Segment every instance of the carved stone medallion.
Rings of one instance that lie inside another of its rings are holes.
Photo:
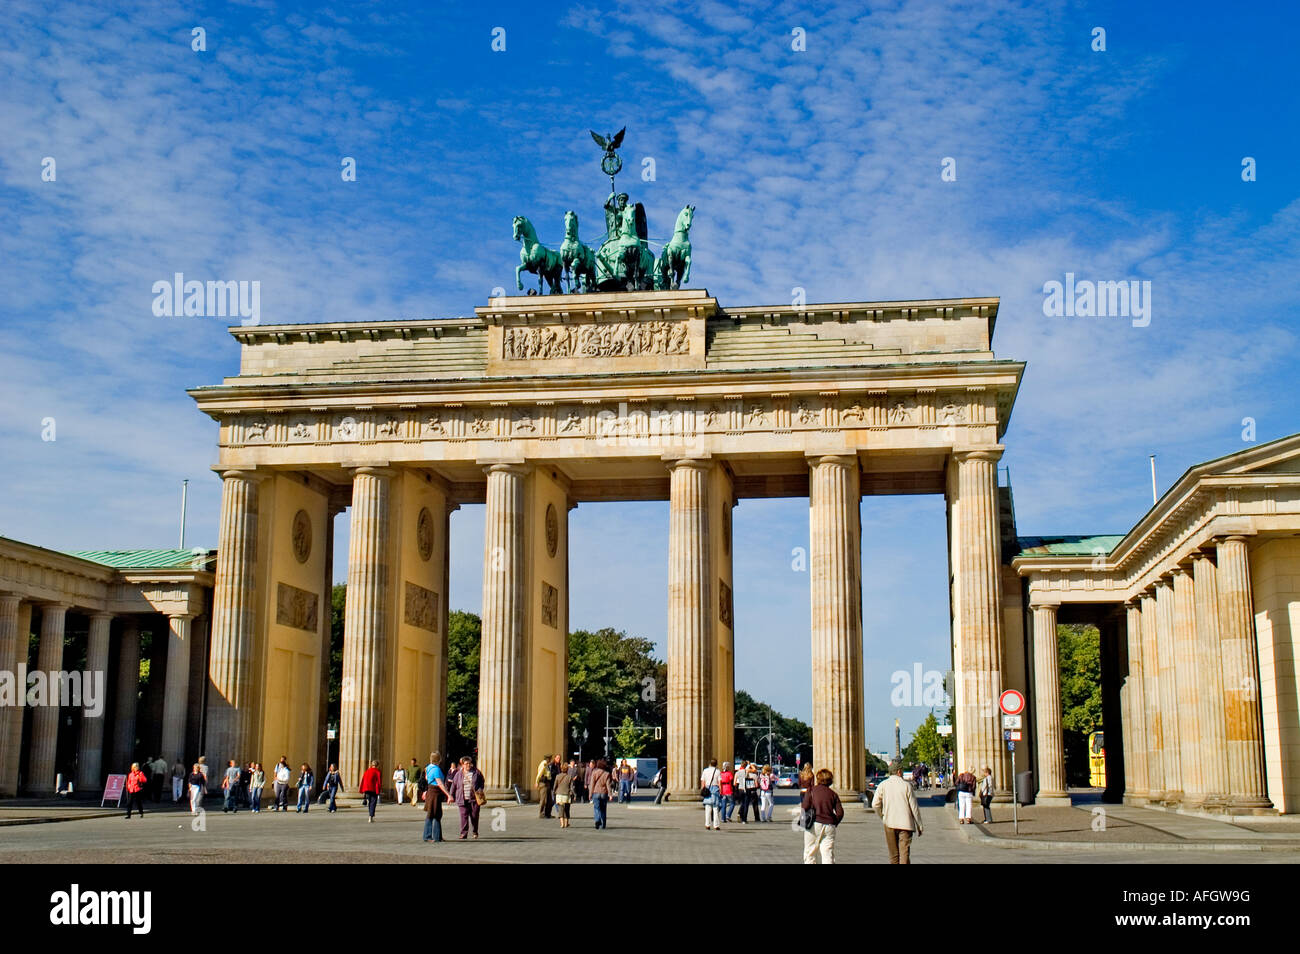
[[[310,558],[312,543],[312,530],[310,518],[305,511],[300,509],[295,515],[292,527],[292,547],[295,558],[300,563],[304,563]]]
[[[548,556],[555,557],[558,546],[558,518],[556,509],[553,504],[548,504],[545,517],[545,527]]]
[[[419,512],[417,524],[417,545],[420,558],[424,561],[428,561],[431,557],[433,551],[434,531],[432,517],[430,512],[426,506]]]

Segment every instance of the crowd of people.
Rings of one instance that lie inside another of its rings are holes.
[[[443,842],[442,822],[445,806],[455,805],[460,816],[459,837],[479,839],[480,810],[486,802],[485,777],[468,755],[444,770],[440,753],[433,751],[424,767],[413,757],[408,765],[397,764],[390,776],[397,805],[410,804],[424,813],[423,841]],[[585,762],[555,754],[542,757],[535,774],[540,818],[558,819],[561,830],[571,828],[573,804],[590,802],[595,830],[607,829],[610,799],[629,802],[636,791],[636,770],[624,759],[616,767],[602,758]],[[219,780],[223,813],[238,813],[241,807],[260,814],[264,789],[271,783],[270,811],[288,812],[290,787],[296,790],[295,812],[307,814],[314,799],[336,813],[338,794],[347,790],[336,765],[331,764],[319,784],[309,764],[301,763],[296,780],[287,758],[283,755],[268,774],[257,761],[241,765],[230,759]],[[778,776],[773,767],[741,760],[735,765],[712,759],[698,778],[706,830],[720,831],[723,824],[772,823]],[[798,823],[804,834],[803,863],[834,864],[835,833],[845,814],[830,770],[803,763],[798,776],[800,803]],[[890,864],[910,864],[911,841],[923,833],[916,793],[923,770],[915,768],[911,782],[905,780],[903,763],[896,760],[868,803],[881,818]],[[152,759],[133,764],[125,782],[126,818],[143,815],[145,798],[160,801],[168,766],[164,760]],[[969,769],[953,777],[959,824],[970,824],[974,797],[979,795],[985,824],[990,822],[995,783],[988,767],[978,779]],[[172,800],[179,802],[188,793],[191,814],[200,812],[211,778],[205,758],[200,757],[187,772],[179,761],[170,768]],[[372,823],[385,786],[378,761],[371,761],[356,786]],[[667,768],[656,774],[657,804],[666,797]]]

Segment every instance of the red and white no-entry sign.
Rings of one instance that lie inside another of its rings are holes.
[[[1002,712],[1008,715],[1018,715],[1022,713],[1025,707],[1025,698],[1023,694],[1017,690],[1009,689],[1003,692],[999,698],[999,705]]]

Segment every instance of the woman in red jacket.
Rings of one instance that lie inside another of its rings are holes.
[[[372,760],[362,777],[358,790],[366,802],[369,814],[369,822],[373,823],[376,806],[380,795],[382,782],[377,761]]]
[[[144,814],[142,797],[144,789],[147,783],[147,778],[141,770],[139,763],[132,763],[131,770],[126,779],[125,788],[128,798],[125,818],[130,819],[133,807],[137,809],[141,818]]]

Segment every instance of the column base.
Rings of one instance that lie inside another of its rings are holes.
[[[1278,813],[1271,800],[1265,797],[1230,797],[1227,803],[1226,810],[1231,814],[1266,815],[1274,815]]]
[[[670,788],[666,799],[674,803],[689,803],[698,804],[702,802],[699,787],[691,789],[678,791]]]
[[[1072,807],[1072,801],[1069,795],[1065,793],[1044,792],[1040,792],[1035,795],[1034,805],[1051,808],[1067,808]]]
[[[1151,803],[1151,797],[1147,794],[1128,794],[1126,793],[1123,798],[1122,804],[1128,805],[1134,807],[1145,807]]]
[[[509,787],[504,788],[498,787],[488,787],[484,789],[487,802],[506,802],[513,803],[517,802],[515,787]],[[532,800],[530,791],[521,789],[519,791],[521,796],[526,804]]]

